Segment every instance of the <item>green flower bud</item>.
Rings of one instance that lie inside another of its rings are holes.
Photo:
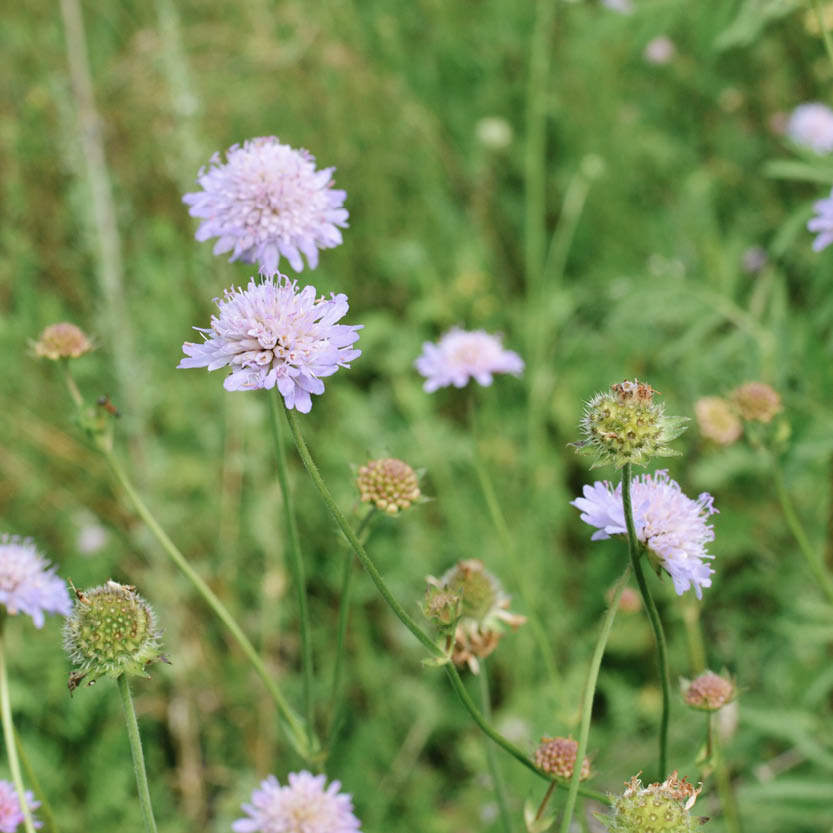
[[[123,674],[148,677],[147,666],[164,658],[160,652],[161,633],[157,626],[155,614],[147,602],[130,586],[109,581],[104,585],[81,592],[76,590],[76,602],[64,628],[64,648],[71,661],[77,668],[69,678],[68,686],[72,692],[86,676],[92,675],[91,684],[100,676],[118,677]]]
[[[442,631],[455,626],[462,615],[463,609],[462,601],[463,597],[461,592],[433,585],[429,585],[426,590],[423,606],[423,614]]]
[[[690,810],[703,786],[696,788],[684,779],[679,779],[675,770],[662,784],[655,783],[643,788],[637,775],[626,783],[626,789],[622,795],[613,799],[609,817],[599,817],[611,833],[692,833],[700,829],[703,819],[691,816]]]

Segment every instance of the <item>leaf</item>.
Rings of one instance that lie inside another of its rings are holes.
[[[786,16],[800,7],[801,3],[797,0],[747,0],[740,8],[735,18],[730,25],[719,34],[715,40],[715,46],[718,51],[722,51],[737,47],[747,46],[755,41],[770,22]]]

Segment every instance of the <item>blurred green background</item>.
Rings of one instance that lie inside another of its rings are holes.
[[[576,733],[581,688],[607,591],[628,557],[622,542],[589,543],[591,532],[568,504],[586,482],[607,476],[570,451],[585,400],[614,381],[638,375],[662,391],[670,413],[691,416],[698,396],[724,394],[747,379],[763,379],[782,392],[790,434],[783,462],[788,487],[814,547],[831,557],[833,295],[830,252],[814,255],[804,222],[833,179],[833,163],[797,153],[772,125],[803,100],[829,100],[833,74],[808,5],[784,0],[637,0],[634,15],[621,15],[599,4],[466,0],[291,2],[199,0],[83,4],[85,45],[72,25],[74,1],[31,0],[4,13],[0,129],[3,258],[0,267],[0,516],[4,531],[31,536],[79,587],[114,579],[134,584],[156,607],[172,664],[135,686],[159,831],[226,830],[261,777],[300,769],[258,679],[134,514],[74,422],[57,366],[31,359],[26,343],[50,323],[68,319],[96,335],[99,349],[73,366],[88,399],[108,393],[124,413],[116,442],[148,502],[194,565],[241,620],[293,701],[300,703],[298,622],[283,557],[284,535],[264,393],[224,393],[221,375],[175,370],[192,325],[205,326],[224,286],[247,281],[249,268],[212,257],[180,199],[212,152],[249,137],[272,134],[312,152],[348,193],[351,229],[302,281],[350,295],[349,323],[363,323],[360,360],[334,377],[303,422],[312,448],[343,509],[360,518],[350,465],[388,454],[428,469],[423,491],[437,499],[377,528],[370,546],[398,598],[416,615],[426,577],[473,556],[501,576],[517,611],[539,618],[547,651],[528,625],[506,639],[489,661],[496,724],[530,752],[541,735]],[[765,458],[742,443],[721,450],[702,439],[694,422],[667,466],[688,494],[715,494],[714,584],[700,605],[649,576],[667,625],[674,682],[698,663],[694,621],[702,620],[706,664],[735,673],[744,693],[723,724],[725,759],[746,832],[829,831],[833,826],[833,620],[784,522]],[[348,643],[346,721],[326,770],[352,794],[364,829],[459,833],[500,829],[482,735],[364,576],[358,576]],[[22,740],[64,831],[141,829],[119,698],[110,680],[69,697],[58,621],[38,632],[22,617],[9,623],[13,705]],[[602,669],[590,742],[598,790],[616,791],[639,769],[653,774],[659,697],[651,636],[643,614],[621,614]],[[482,451],[515,542],[514,559],[495,535],[473,463],[468,390],[425,395],[412,365],[422,343],[454,325],[500,331],[529,364],[524,379],[503,378],[474,396]],[[345,546],[293,453],[291,461],[313,616],[319,719],[325,720]],[[695,780],[704,720],[674,701],[671,764]],[[541,800],[543,782],[499,752],[518,831],[524,799]],[[716,833],[727,829],[713,776],[696,807]],[[70,75],[68,54],[89,60],[97,114]],[[678,54],[665,66],[646,62],[642,50],[658,34],[674,39]],[[756,275],[741,268],[744,251],[764,246],[769,263]],[[113,212],[95,211],[94,189],[112,194]]]

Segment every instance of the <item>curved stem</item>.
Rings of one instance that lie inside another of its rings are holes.
[[[583,693],[582,712],[577,750],[560,829],[561,833],[569,832],[579,788],[582,768],[588,744],[593,703],[600,667],[622,593],[627,583],[631,569],[629,565],[615,586],[612,598],[604,617],[591,661]]]
[[[512,821],[508,805],[508,800],[505,782],[493,747],[487,738],[486,751],[489,768],[492,776],[503,828],[506,833],[512,833],[513,829]],[[491,706],[489,686],[485,660],[480,665],[479,679],[480,683],[481,708],[486,719],[491,721]]]
[[[630,462],[623,466],[622,481],[622,495],[624,512],[627,529],[630,560],[654,633],[657,651],[657,660],[662,692],[662,711],[659,736],[659,777],[662,781],[667,775],[666,769],[671,696],[668,669],[667,646],[661,620],[657,609],[648,587],[640,561],[641,554],[635,529],[630,491],[632,474]]]
[[[123,468],[112,452],[102,451],[138,514],[154,535],[166,553],[192,584],[238,644],[263,682],[288,728],[288,738],[294,749],[307,761],[310,755],[310,743],[301,719],[288,704],[277,685],[268,672],[261,658],[235,620],[220,600],[190,565],[176,546],[160,526],[130,482]]]
[[[2,632],[3,621],[0,617],[0,719],[2,719],[2,726],[8,761],[13,783],[18,796],[26,833],[34,833],[35,830],[31,813],[26,797],[17,753],[10,701],[6,661],[4,636]]]
[[[287,559],[292,579],[297,591],[300,626],[304,705],[304,714],[310,736],[312,735],[314,723],[312,691],[313,679],[313,662],[311,640],[311,632],[308,608],[304,567],[292,493],[290,489],[283,426],[278,409],[282,404],[282,400],[278,401],[280,394],[276,386],[273,395],[267,391],[276,458],[278,476],[283,499],[285,530],[288,538]]]
[[[118,677],[117,681],[124,711],[128,735],[130,743],[133,763],[140,803],[147,833],[156,833],[157,830],[152,808],[140,734],[127,676],[123,674]]]

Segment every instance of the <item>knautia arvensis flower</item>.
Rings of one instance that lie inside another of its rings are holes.
[[[306,413],[311,409],[311,394],[321,395],[324,390],[323,378],[331,375],[360,355],[361,351],[351,346],[358,340],[361,326],[336,324],[348,311],[347,295],[341,294],[318,298],[314,286],[307,286],[299,291],[297,283],[283,276],[258,283],[252,279],[246,289],[229,288],[222,299],[215,299],[219,312],[211,318],[211,328],[196,328],[204,337],[204,343],[185,343],[182,348],[187,357],[180,361],[178,368],[207,368],[209,372],[226,366],[232,371],[224,380],[225,390],[234,391],[278,388],[287,408]]]
[[[0,780],[0,833],[17,833],[24,820],[24,816],[16,789],[12,783],[6,780]],[[25,791],[24,799],[30,812],[40,807],[40,802],[36,801],[31,791]],[[33,818],[33,824],[35,828],[41,828],[43,823]]]
[[[743,429],[742,423],[731,403],[722,397],[712,396],[699,398],[695,404],[695,413],[700,433],[708,439],[720,445],[729,445],[738,440],[742,433]]]
[[[360,830],[361,824],[353,812],[353,806],[350,794],[340,792],[341,784],[336,779],[327,786],[325,775],[313,775],[306,771],[288,774],[288,784],[282,786],[274,775],[269,775],[252,794],[251,802],[241,805],[247,817],[239,819],[232,824],[233,833],[353,833]]]
[[[454,635],[451,659],[458,666],[466,665],[474,674],[479,672],[479,661],[494,652],[508,625],[513,631],[526,622],[526,617],[511,613],[508,609],[511,600],[496,577],[486,569],[481,561],[476,559],[468,559],[459,562],[438,579],[430,575],[427,579],[428,585],[462,596],[461,611]]]
[[[383,458],[370,461],[358,469],[356,480],[362,502],[369,503],[387,514],[396,515],[402,510],[406,510],[420,500],[419,475],[407,463],[395,458]]]
[[[31,343],[32,350],[37,358],[44,358],[55,361],[62,359],[77,358],[93,349],[93,343],[85,333],[77,326],[68,322],[63,322],[47,326],[37,340]]]
[[[594,467],[613,463],[618,469],[627,463],[643,465],[655,456],[675,456],[680,454],[667,445],[683,432],[688,418],[667,416],[663,405],[654,400],[655,391],[650,385],[637,381],[626,381],[611,386],[610,391],[597,394],[587,403],[581,425],[584,438],[573,445],[579,453],[597,456]]]
[[[202,190],[184,195],[183,201],[190,206],[189,214],[202,220],[196,234],[199,241],[217,238],[213,254],[231,253],[230,259],[259,264],[262,275],[271,276],[277,273],[281,256],[285,258],[297,273],[303,270],[302,253],[311,268],[317,267],[319,250],[337,246],[343,241],[339,227],[347,227],[348,212],[343,207],[347,192],[333,188],[333,167],[316,170],[314,157],[307,150],[296,150],[272,136],[252,139],[228,149],[225,164],[216,152],[207,167],[199,171],[197,181]]]
[[[768,384],[754,381],[750,381],[743,384],[732,393],[732,400],[741,416],[746,420],[764,423],[769,423],[782,410],[781,399],[778,393]]]
[[[833,243],[833,189],[831,195],[824,199],[816,201],[813,207],[815,214],[807,223],[807,229],[817,235],[812,245],[813,250],[817,252],[821,251]]]
[[[563,780],[570,780],[573,776],[578,749],[578,742],[570,738],[544,736],[541,740],[535,752],[534,761],[537,767],[550,775]],[[591,776],[591,765],[589,759],[585,756],[581,767],[580,780],[585,780]]]
[[[813,151],[819,154],[826,154],[833,151],[833,110],[826,105],[819,102],[806,102],[797,106],[790,115],[786,127],[787,135],[796,145]]]
[[[31,617],[37,629],[43,627],[46,613],[68,615],[71,608],[71,602],[64,582],[56,574],[56,570],[38,551],[33,541],[3,533],[0,537],[0,602],[11,616],[21,612]]]
[[[76,601],[64,627],[64,649],[76,669],[70,676],[68,685],[72,692],[86,676],[90,676],[93,682],[98,678],[105,676],[116,678],[122,675],[149,677],[147,667],[164,658],[160,651],[161,636],[152,607],[136,592],[134,587],[109,580],[103,585],[83,591],[76,591]]]
[[[608,817],[597,816],[611,833],[692,833],[700,828],[704,820],[690,813],[702,786],[695,787],[684,778],[680,779],[675,770],[663,783],[655,782],[644,788],[638,776],[631,777],[622,796],[612,797],[612,804]]]
[[[737,687],[732,679],[717,674],[709,670],[704,672],[691,681],[684,679],[680,681],[684,700],[687,705],[694,709],[705,711],[718,711],[737,697]]]

